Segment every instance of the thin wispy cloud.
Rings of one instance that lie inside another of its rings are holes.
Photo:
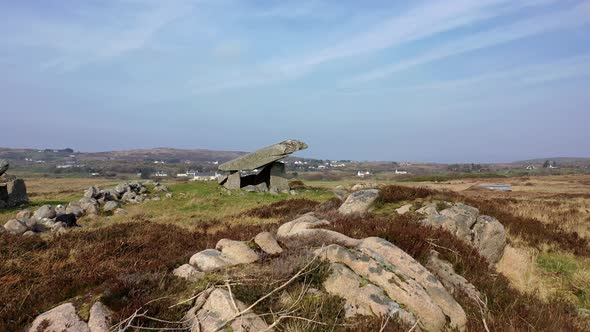
[[[514,41],[550,31],[581,27],[590,23],[590,14],[587,4],[581,4],[573,8],[520,21],[488,31],[481,32],[448,42],[440,47],[425,51],[421,54],[413,56],[409,59],[389,66],[376,69],[350,79],[352,83],[364,82],[386,78],[394,74],[412,67],[418,66],[448,57],[481,49],[492,47],[497,45]]]

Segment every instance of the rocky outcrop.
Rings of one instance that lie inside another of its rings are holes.
[[[397,315],[402,321],[411,325],[415,323],[415,316],[401,308],[399,304],[389,298],[382,289],[358,275],[344,265],[339,263],[333,263],[330,267],[330,274],[324,282],[323,286],[328,293],[339,296],[347,301],[344,308],[346,317],[353,317],[358,315],[369,316],[374,315],[382,317]]]
[[[452,294],[459,289],[470,294],[478,294],[474,287],[454,272],[449,264],[433,256],[429,262],[432,266],[431,271],[393,244],[381,238],[373,237],[362,239],[354,239],[337,232],[321,228],[331,224],[326,220],[319,220],[312,212],[279,226],[276,236],[280,243],[289,249],[306,250],[317,248],[313,254],[330,263],[330,272],[323,284],[325,292],[342,297],[345,301],[345,312],[347,317],[365,315],[398,317],[401,321],[411,325],[417,324],[421,330],[440,331],[455,329],[461,331],[465,330],[467,321],[466,314]],[[192,274],[196,274],[199,279],[203,272],[213,271],[238,264],[237,260],[231,257],[251,250],[245,242],[223,240],[217,244],[215,249],[206,249],[191,257],[190,263],[177,268],[173,274],[190,280]],[[262,233],[256,236],[255,241],[263,250],[269,246],[264,241],[270,241],[274,244],[273,233]],[[220,303],[209,308],[211,313],[226,310],[227,304]],[[249,259],[243,259],[240,264],[250,264],[256,261],[254,251]],[[201,307],[190,313],[194,318]]]
[[[473,285],[460,275],[455,272],[452,266],[449,262],[443,260],[438,257],[438,252],[433,251],[429,257],[426,266],[442,283],[451,294],[455,294],[458,292],[462,292],[478,304],[481,300],[481,295]]]
[[[421,208],[417,212],[426,215],[426,219],[422,219],[421,223],[427,225],[435,227],[441,227],[448,231],[460,239],[470,244],[476,248],[481,256],[485,257],[490,263],[495,263],[499,261],[502,256],[506,243],[506,233],[502,224],[495,218],[479,214],[479,209],[462,203],[455,204],[447,204],[448,207],[439,212],[436,204],[431,204]]]
[[[379,190],[375,189],[368,189],[354,192],[350,194],[344,203],[340,207],[338,210],[340,213],[345,215],[352,214],[361,214],[366,213],[370,211],[379,194]]]
[[[92,217],[99,215],[101,211],[116,214],[125,214],[124,210],[120,208],[122,203],[138,203],[142,202],[147,198],[148,190],[144,183],[134,181],[118,184],[115,188],[103,190],[93,185],[85,190],[82,198],[75,202],[71,202],[65,206],[59,205],[55,207],[48,205],[44,205],[38,208],[34,213],[29,210],[23,210],[17,213],[16,218],[6,223],[5,227],[8,232],[15,235],[32,235],[50,231],[57,233],[61,233],[74,226],[79,226],[76,222],[78,218],[85,216]],[[6,197],[10,198],[12,193],[22,197],[22,195],[17,193],[20,191],[19,186],[24,187],[24,181],[21,185],[17,184],[12,186],[10,194],[6,189]],[[159,186],[161,191],[168,191],[168,188],[158,183],[154,183],[157,188]],[[6,185],[0,184],[0,198],[4,197],[3,195]],[[24,195],[26,198],[26,188]],[[0,203],[5,202],[0,199]],[[63,216],[63,220],[59,219]],[[172,194],[167,193],[167,196]]]

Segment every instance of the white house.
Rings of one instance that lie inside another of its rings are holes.
[[[395,174],[408,174],[408,172],[406,171],[396,169],[395,172]]]
[[[156,177],[166,177],[169,175],[166,173],[161,171],[157,171],[154,175]]]
[[[357,174],[358,177],[364,177],[369,176],[372,174],[368,171],[358,171]]]

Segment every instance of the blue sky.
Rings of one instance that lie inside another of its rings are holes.
[[[554,0],[360,1],[345,0],[253,1],[223,0],[180,1],[140,0],[84,1],[75,0],[33,1],[0,1],[0,147],[71,147],[82,152],[157,147],[200,148],[248,151],[289,138],[302,139],[311,147],[298,155],[335,159],[459,162],[492,162],[556,156],[590,157],[590,1]]]

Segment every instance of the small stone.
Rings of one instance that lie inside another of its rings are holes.
[[[108,212],[114,211],[115,210],[119,207],[119,203],[115,201],[109,201],[105,203],[103,207],[103,211]]]
[[[39,220],[46,218],[52,219],[56,217],[56,212],[54,208],[50,205],[45,205],[41,207],[34,213],[33,218]]]
[[[197,270],[196,268],[189,264],[184,264],[174,270],[173,271],[173,275],[177,276],[178,277],[186,279],[192,282],[197,281],[202,278],[204,277],[205,273]]]
[[[17,219],[29,219],[33,217],[33,213],[31,210],[25,209],[27,210],[22,210],[17,213],[16,218]]]
[[[254,242],[266,253],[270,255],[277,255],[282,253],[282,249],[277,242],[274,236],[269,232],[261,232],[254,238]]]
[[[14,219],[12,219],[5,223],[4,226],[5,230],[10,233],[14,235],[20,235],[26,232],[28,229],[26,225],[18,220]]]

